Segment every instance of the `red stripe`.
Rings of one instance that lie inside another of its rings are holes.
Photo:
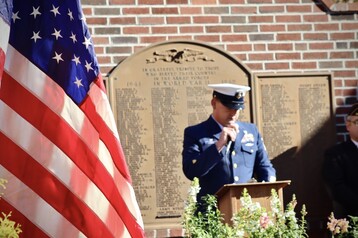
[[[114,183],[113,179],[108,173],[92,152],[71,128],[41,102],[5,73],[0,92],[0,98],[11,107],[19,114],[40,131],[70,157],[73,161],[99,188],[108,199],[119,215],[121,217],[132,237],[143,237],[143,231],[129,210],[119,193]]]
[[[9,171],[46,201],[63,216],[67,219],[83,233],[90,237],[113,237],[113,236],[101,220],[93,213],[91,209],[78,198],[51,174],[40,164],[22,150],[8,138],[4,134],[0,133],[0,142],[1,146],[0,155],[2,159],[2,166]]]
[[[11,216],[9,219],[16,222],[16,223],[21,225],[21,230],[23,231],[19,234],[19,238],[33,237],[40,238],[46,238],[50,237],[48,236],[41,230],[36,226],[14,207],[12,206],[8,203],[2,198],[1,197],[0,202],[1,212],[5,212],[3,213],[8,214],[11,212]]]
[[[114,163],[119,171],[126,180],[130,183],[132,183],[126,163],[124,158],[125,158],[122,148],[117,138],[113,134],[113,133],[107,125],[97,113],[94,105],[92,101],[87,98],[81,106],[81,108],[89,119],[94,127],[99,132],[99,136],[108,149],[112,157]]]

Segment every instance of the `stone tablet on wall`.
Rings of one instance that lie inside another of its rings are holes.
[[[118,128],[119,135],[133,181],[133,185],[146,227],[160,227],[179,226],[190,182],[182,173],[182,158],[181,154],[184,128],[207,119],[212,111],[210,101],[213,93],[206,85],[214,83],[232,83],[250,86],[251,80],[251,75],[246,67],[241,64],[235,57],[215,47],[195,41],[169,41],[148,47],[122,61],[112,72],[109,77],[109,96]],[[245,98],[246,107],[240,120],[245,121],[252,121],[251,104],[251,92]]]

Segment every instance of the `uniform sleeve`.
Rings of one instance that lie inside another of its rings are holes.
[[[198,138],[194,130],[189,129],[191,128],[186,128],[184,131],[184,136],[182,156],[182,165],[183,171],[186,177],[191,180],[195,177],[199,178],[207,174],[225,155],[225,146],[219,153],[215,145],[216,141],[211,139],[206,138]]]

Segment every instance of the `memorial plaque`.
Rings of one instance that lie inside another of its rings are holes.
[[[334,119],[332,100],[332,94],[331,79],[330,75],[306,75],[257,75],[255,78],[255,99],[256,104],[255,117],[255,121],[264,137],[266,146],[271,159],[276,157],[288,150],[292,148],[299,148],[310,140],[321,128],[327,121],[332,122]],[[325,141],[330,140],[327,138],[320,138]]]
[[[329,147],[335,144],[336,140],[334,107],[332,100],[332,84],[331,75],[325,74],[271,75],[254,75],[255,109],[254,120],[263,136],[267,149],[277,173],[277,180],[284,180],[288,179],[292,181],[291,185],[285,188],[284,201],[290,201],[294,193],[300,205],[305,204],[308,212],[307,219],[310,224],[310,229],[324,229],[324,222],[331,209],[330,201],[321,176],[322,164],[324,157],[324,151]]]
[[[150,46],[122,61],[111,73],[108,81],[109,85],[108,92],[115,117],[121,142],[133,181],[133,185],[146,227],[168,227],[180,225],[183,210],[190,182],[184,175],[182,171],[182,158],[181,154],[184,128],[207,119],[212,111],[210,101],[212,97],[212,90],[206,86],[213,83],[231,83],[251,86],[251,76],[248,70],[233,56],[215,47],[203,43],[191,41],[169,41]],[[246,108],[243,112],[240,121],[252,121],[251,104],[251,92],[245,98]]]

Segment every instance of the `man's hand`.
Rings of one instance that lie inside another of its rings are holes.
[[[219,152],[220,152],[225,145],[230,141],[235,141],[237,135],[239,131],[239,128],[237,124],[235,123],[236,124],[231,124],[225,127],[223,127],[222,132],[219,139],[216,143],[216,146]]]

